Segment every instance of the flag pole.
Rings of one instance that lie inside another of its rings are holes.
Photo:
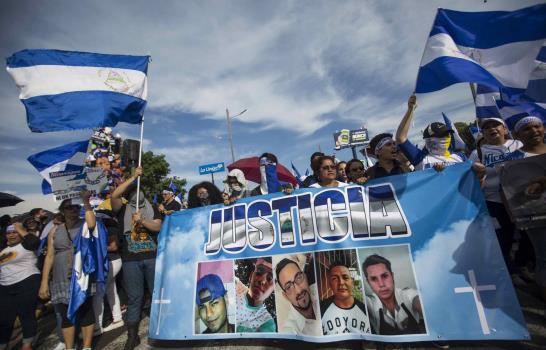
[[[144,115],[142,118],[140,132],[139,156],[138,161],[138,167],[140,167],[141,166],[142,158],[143,138],[144,124]],[[137,179],[137,186],[136,207],[136,212],[139,212],[139,208],[140,186],[141,175]]]

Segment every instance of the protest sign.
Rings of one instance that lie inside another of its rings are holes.
[[[369,181],[365,186],[352,185],[341,188],[301,189],[289,196],[279,193],[244,199],[231,206],[218,205],[177,212],[166,218],[158,239],[158,251],[149,333],[152,344],[193,340],[256,338],[265,339],[296,339],[314,342],[328,342],[355,339],[392,342],[455,340],[528,339],[529,335],[485,205],[479,183],[468,162],[449,167],[440,173],[430,170]]]
[[[60,201],[71,198],[76,198],[80,196],[80,192],[84,190],[90,191],[92,195],[99,193],[105,188],[106,188],[108,179],[102,168],[86,168],[81,170],[52,172],[50,175],[52,186],[53,194],[56,201]]]
[[[503,163],[499,170],[502,187],[504,192],[507,205],[516,227],[522,229],[540,227],[546,227],[546,155],[540,155]]]

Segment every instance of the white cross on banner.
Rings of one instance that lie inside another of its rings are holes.
[[[474,270],[468,270],[468,274],[470,282],[471,287],[460,287],[454,288],[454,293],[466,293],[470,292],[473,293],[474,299],[483,333],[486,334],[490,334],[490,329],[485,315],[485,311],[481,300],[480,293],[482,291],[489,291],[496,290],[496,285],[488,285],[478,286],[475,275]]]
[[[168,300],[163,299],[164,289],[165,288],[161,288],[161,290],[160,299],[156,300],[153,301],[154,304],[159,304],[158,320],[157,324],[156,333],[157,336],[159,334],[160,324],[161,319],[162,305],[165,304],[170,304],[172,300],[168,299]]]

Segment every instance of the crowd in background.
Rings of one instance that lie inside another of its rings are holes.
[[[121,138],[107,128],[93,132],[87,166],[100,167],[108,174],[108,189],[94,197],[83,194],[83,206],[74,200],[63,200],[57,213],[50,213],[40,208],[33,209],[25,218],[1,217],[0,291],[0,349],[6,347],[12,334],[14,322],[18,317],[23,333],[23,349],[30,349],[37,334],[36,310],[49,301],[53,304],[58,323],[59,349],[74,349],[77,342],[76,325],[81,328],[83,349],[91,349],[92,337],[123,326],[127,326],[126,350],[131,350],[139,344],[138,328],[143,311],[149,307],[153,286],[158,233],[166,216],[182,210],[217,204],[230,205],[243,198],[277,192],[292,193],[296,188],[292,184],[279,181],[277,174],[278,159],[273,153],[264,153],[259,158],[261,181],[253,188],[241,169],[232,169],[225,178],[221,190],[211,182],[202,182],[189,189],[187,201],[181,201],[171,187],[164,188],[159,203],[151,203],[142,192],[137,193],[136,180],[142,173],[142,168],[122,164],[120,152]],[[299,188],[345,187],[349,184],[364,184],[370,180],[432,168],[439,172],[448,166],[470,160],[474,171],[480,180],[489,212],[495,223],[496,232],[503,256],[516,286],[523,287],[536,281],[546,301],[546,241],[542,228],[525,231],[516,230],[504,205],[496,167],[504,161],[545,154],[544,127],[540,119],[530,116],[521,119],[510,132],[502,119],[488,118],[480,121],[482,136],[475,151],[451,149],[454,131],[441,122],[430,123],[423,132],[425,147],[421,149],[412,144],[407,138],[417,103],[415,95],[408,99],[408,108],[395,134],[379,133],[370,140],[364,162],[359,159],[341,160],[332,155],[314,152],[308,161],[313,173],[305,178],[298,178]],[[69,294],[69,281],[72,270],[73,241],[83,225],[90,229],[94,228],[99,219],[107,229],[109,272],[104,293],[97,293],[79,308],[75,321],[66,317]]]

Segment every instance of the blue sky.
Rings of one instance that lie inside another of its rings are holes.
[[[139,1],[49,1],[3,0],[0,16],[0,55],[5,58],[22,49],[42,48],[153,56],[149,71],[149,101],[145,116],[145,150],[165,154],[171,165],[171,174],[188,179],[190,185],[211,177],[198,175],[198,165],[231,160],[226,128],[226,106],[234,114],[244,109],[249,111],[234,120],[233,127],[236,158],[258,155],[267,151],[277,155],[281,163],[289,166],[291,160],[303,173],[308,165],[310,154],[319,148],[328,153],[333,153],[333,132],[343,128],[355,129],[363,125],[369,128],[371,135],[386,131],[394,131],[405,111],[407,98],[413,90],[423,47],[438,7],[467,11],[513,10],[539,3],[540,1],[393,1]],[[22,212],[36,206],[52,209],[56,206],[52,198],[44,196],[40,192],[41,177],[26,160],[29,155],[49,148],[90,137],[89,131],[34,134],[27,128],[24,107],[20,102],[15,84],[5,70],[0,76],[0,104],[1,108],[0,153],[4,165],[0,177],[0,191],[16,194],[26,200],[16,207],[0,209],[0,214]],[[420,132],[427,123],[441,119],[441,112],[446,112],[453,121],[471,121],[474,117],[472,98],[467,84],[460,84],[434,93],[419,95],[414,125],[410,135],[413,141],[420,142]],[[138,126],[119,124],[116,130],[125,138],[139,138]],[[340,159],[351,159],[351,151],[345,150],[335,154]]]

